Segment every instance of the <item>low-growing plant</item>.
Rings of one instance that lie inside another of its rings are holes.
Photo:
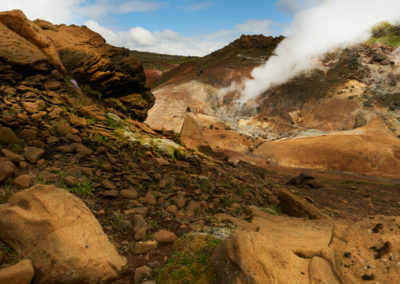
[[[270,207],[266,208],[261,208],[261,210],[271,215],[278,216],[281,214],[281,210],[279,206],[280,205],[271,205]]]
[[[94,188],[92,183],[91,182],[88,178],[84,177],[82,181],[78,182],[75,186],[69,189],[69,191],[83,197],[86,197],[91,195],[95,192],[95,188]]]

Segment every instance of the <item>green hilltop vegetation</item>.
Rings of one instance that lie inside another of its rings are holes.
[[[369,44],[379,43],[394,47],[396,47],[400,46],[400,25],[393,25],[387,22],[381,22],[381,23],[377,25],[372,28],[372,36],[368,41]]]

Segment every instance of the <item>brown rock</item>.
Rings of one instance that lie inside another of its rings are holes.
[[[177,211],[177,207],[175,205],[171,205],[167,207],[166,210],[170,213],[175,214]]]
[[[100,224],[81,200],[65,190],[52,186],[38,185],[13,195],[5,205],[0,205],[0,239],[17,251],[23,257],[29,256],[36,271],[35,281],[39,283],[58,283],[67,281],[72,283],[89,283],[106,282],[117,277],[120,270],[126,263],[126,259],[119,255],[102,230]],[[71,270],[76,272],[71,274]]]
[[[173,244],[177,239],[177,236],[172,232],[165,230],[159,230],[161,231],[157,232],[153,235],[153,239],[159,243],[161,245],[169,244]]]
[[[199,209],[200,209],[200,206],[197,201],[191,200],[188,205],[185,213],[185,217],[188,219],[190,219],[194,217]]]
[[[11,129],[12,128],[6,127],[0,127],[0,142],[7,144],[11,144],[18,141],[18,139],[16,135]]]
[[[14,179],[13,183],[21,189],[25,189],[29,187],[31,184],[31,177],[28,175],[21,175]]]
[[[137,242],[134,249],[134,254],[143,254],[151,251],[157,248],[157,242],[155,241],[147,241],[145,242]]]
[[[304,199],[297,196],[290,192],[286,189],[282,189],[278,194],[278,198],[280,202],[280,207],[283,213],[293,217],[297,217],[313,219],[325,219],[329,220],[333,218],[326,214],[309,202]]]
[[[66,135],[70,133],[72,133],[72,128],[68,122],[64,119],[59,119],[53,122],[53,127],[56,133],[61,136]]]
[[[8,164],[2,163],[1,159],[0,161],[0,183],[4,182],[5,181],[14,174],[14,167],[13,167]]]
[[[124,210],[124,214],[127,215],[139,214],[145,216],[146,216],[148,212],[148,208],[146,207],[137,207],[135,208]]]
[[[24,161],[24,160],[23,156],[13,152],[7,149],[2,149],[1,151],[6,158],[14,162],[20,162]]]
[[[120,195],[125,198],[134,200],[135,199],[136,199],[138,195],[136,190],[134,189],[131,189],[127,190],[121,190]]]
[[[37,137],[37,131],[30,129],[26,129],[22,130],[19,134],[19,137],[24,139],[28,141],[31,141],[36,139]]]
[[[64,182],[66,186],[70,187],[74,187],[79,181],[76,177],[72,176],[68,176],[64,178]]]
[[[145,220],[143,216],[144,215],[137,214],[133,216],[134,230],[135,234],[134,237],[136,241],[143,240],[145,237],[148,227],[148,225]]]
[[[106,198],[112,199],[113,198],[117,198],[119,194],[119,191],[117,190],[108,190],[103,193],[103,197]]]
[[[107,162],[107,163],[102,164],[101,168],[103,169],[101,170],[108,171],[112,171],[113,167],[111,163]]]
[[[35,272],[33,268],[32,263],[30,260],[26,259],[21,261],[14,265],[1,269],[0,270],[0,283],[9,284],[27,284],[31,283],[32,280]]]
[[[117,188],[110,180],[106,179],[107,180],[104,180],[101,182],[103,186],[106,190],[116,190]]]
[[[157,203],[156,199],[152,193],[148,192],[144,197],[140,199],[140,202],[143,202],[150,205],[155,205]]]
[[[170,163],[165,159],[161,157],[157,158],[156,157],[156,161],[158,165],[163,166],[168,166]]]
[[[139,284],[142,283],[143,280],[151,276],[152,272],[152,270],[150,267],[146,266],[141,266],[143,267],[140,267],[135,270],[135,274],[134,278],[135,284]]]
[[[24,155],[25,159],[31,163],[36,163],[41,157],[45,152],[44,150],[39,148],[33,147],[25,147],[24,150]]]

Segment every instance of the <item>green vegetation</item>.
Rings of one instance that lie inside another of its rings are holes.
[[[97,91],[98,90],[93,90],[90,85],[85,85],[83,88],[83,90],[87,95],[91,97],[95,97],[99,99],[100,100],[102,99],[102,95],[101,92]]]
[[[111,221],[111,225],[115,231],[120,232],[125,232],[132,229],[132,225],[131,221],[127,219],[127,216],[120,211],[114,211],[112,212]]]
[[[95,188],[93,186],[91,182],[88,178],[84,177],[82,181],[77,183],[74,187],[70,188],[69,191],[78,195],[79,196],[86,197],[91,195],[95,192]]]
[[[271,215],[278,216],[281,214],[281,210],[279,206],[280,205],[273,205],[268,208],[261,208],[261,211],[263,211]]]
[[[17,189],[15,187],[8,185],[4,186],[1,186],[0,189],[0,204],[6,203],[11,196],[16,192],[17,192]]]
[[[372,44],[379,43],[387,45],[394,47],[396,47],[400,46],[400,25],[393,25],[387,22],[382,22],[372,28],[372,37],[366,42]]]
[[[211,256],[215,249],[220,243],[221,241],[210,235],[202,234],[192,234],[183,236],[175,243],[172,254],[167,263],[157,271],[156,279],[157,283],[170,284],[208,284],[215,283],[215,272],[211,262]]]

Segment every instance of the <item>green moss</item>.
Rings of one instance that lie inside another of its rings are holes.
[[[281,214],[281,210],[279,206],[280,205],[273,205],[268,208],[261,208],[261,211],[263,211],[271,215],[277,216]]]
[[[378,43],[383,44],[394,47],[396,47],[400,46],[400,25],[393,25],[387,22],[382,22],[372,28],[372,36],[367,42],[367,43],[372,44]]]
[[[83,87],[83,91],[89,96],[98,98],[100,100],[102,99],[102,95],[101,92],[98,91],[93,89],[92,88],[90,85],[86,85]]]
[[[194,284],[208,284],[215,283],[215,272],[211,262],[211,256],[215,249],[220,244],[220,240],[212,236],[204,234],[193,234],[189,235],[186,235],[177,240],[174,246],[172,254],[166,264],[157,271],[156,282],[164,284],[183,284],[187,283]]]

